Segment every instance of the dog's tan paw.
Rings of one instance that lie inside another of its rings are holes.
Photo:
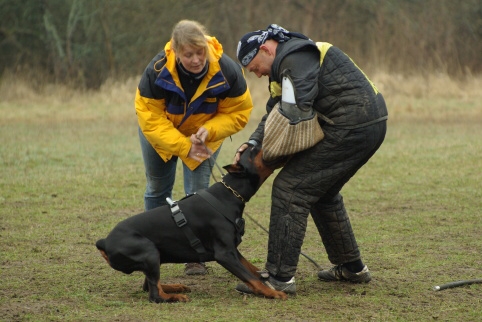
[[[161,286],[162,290],[166,293],[178,293],[191,292],[191,289],[187,286],[183,284],[162,284]]]
[[[275,294],[273,298],[278,299],[286,300],[288,298],[287,294],[281,291],[275,291],[274,290]]]
[[[190,300],[188,296],[183,294],[173,294],[172,296],[171,294],[171,300],[170,298],[169,302],[188,302]]]

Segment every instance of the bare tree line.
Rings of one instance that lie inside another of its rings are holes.
[[[120,78],[139,75],[149,61],[169,39],[172,27],[179,19],[193,19],[201,22],[222,42],[225,52],[234,58],[237,42],[244,33],[258,29],[263,29],[271,23],[276,23],[290,30],[302,32],[314,40],[328,41],[344,50],[365,69],[381,69],[387,72],[407,74],[440,72],[459,77],[469,74],[479,74],[482,70],[482,0],[340,0],[336,1],[318,0],[190,0],[163,0],[159,1],[133,0],[0,0],[0,73],[8,72],[31,79],[35,82],[66,82],[81,88],[97,88],[106,80],[113,77]]]

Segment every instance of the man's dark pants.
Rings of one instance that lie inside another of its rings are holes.
[[[386,132],[386,120],[371,125],[355,129],[338,129],[332,126],[324,126],[325,139],[313,147],[297,154],[287,163],[274,180],[272,191],[272,202],[269,233],[268,254],[266,267],[271,274],[281,277],[290,277],[295,275],[301,249],[306,230],[308,213],[311,214],[320,234],[330,261],[335,265],[354,261],[360,259],[361,255],[340,192],[345,183],[370,159],[383,142]]]

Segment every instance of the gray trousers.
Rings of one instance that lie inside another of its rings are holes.
[[[306,231],[308,215],[310,212],[318,230],[330,261],[334,264],[341,264],[357,260],[361,258],[360,252],[340,192],[345,183],[366,163],[382,144],[386,131],[386,120],[366,127],[351,130],[339,129],[328,126],[323,127],[325,138],[315,146],[292,157],[275,178],[272,189],[272,202],[270,220],[267,263],[266,268],[272,275],[283,277],[290,277],[295,275],[301,249]]]

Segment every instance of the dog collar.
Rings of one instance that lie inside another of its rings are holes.
[[[228,185],[223,181],[220,182],[229,190],[238,198],[243,202],[245,203],[246,202],[244,198],[236,191],[231,187]]]

